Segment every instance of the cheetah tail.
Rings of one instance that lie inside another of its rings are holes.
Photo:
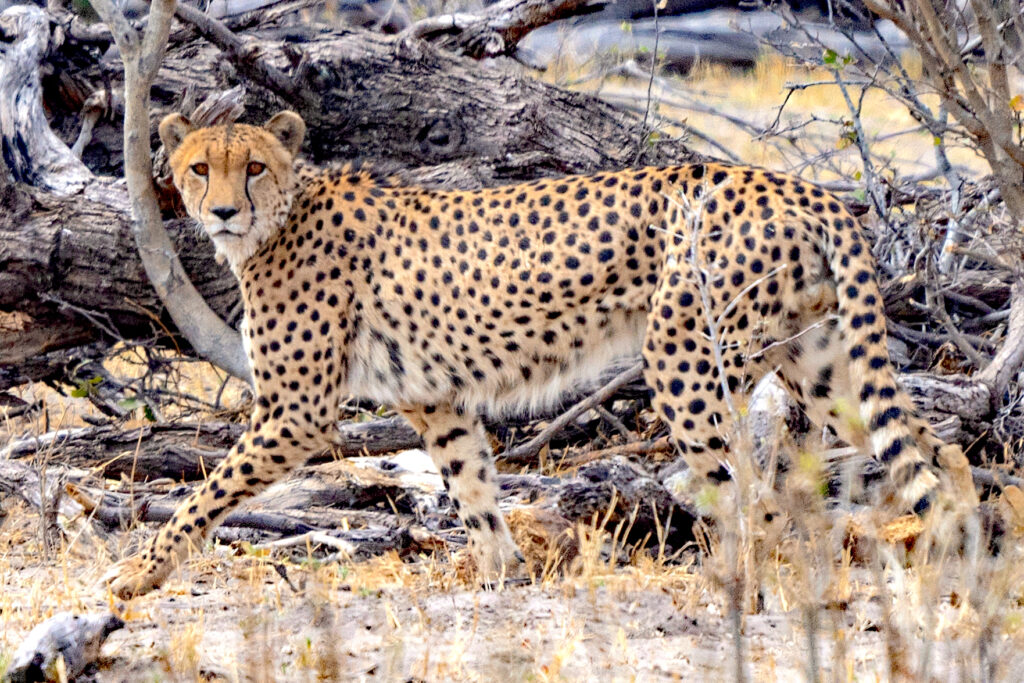
[[[858,392],[860,422],[866,426],[873,454],[885,467],[900,508],[921,514],[929,508],[940,481],[922,451],[922,443],[913,432],[919,422],[922,429],[932,429],[926,422],[914,419],[915,409],[909,396],[899,385],[888,355],[885,315],[873,258],[856,219],[848,212],[846,217],[838,216],[823,232],[825,253],[835,278],[841,323],[854,391]],[[928,434],[933,442],[938,438]]]

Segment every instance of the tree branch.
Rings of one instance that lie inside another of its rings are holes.
[[[235,34],[223,23],[190,6],[179,4],[175,11],[179,19],[195,28],[197,32],[222,51],[251,79],[268,87],[294,107],[303,105],[307,107],[316,106],[315,101],[307,95],[307,91],[297,86],[295,80],[259,56],[259,50],[252,48],[241,38]]]
[[[532,462],[543,447],[557,434],[571,422],[588,410],[598,405],[613,396],[622,387],[642,377],[643,363],[637,362],[616,376],[610,381],[584,400],[578,403],[554,420],[532,440],[498,456],[502,460],[509,463],[518,464]]]
[[[1011,379],[1016,376],[1024,362],[1024,281],[1018,280],[1012,287],[1009,324],[1004,339],[1003,345],[988,366],[976,375],[975,379],[990,387],[992,402],[1000,400]]]
[[[182,267],[169,237],[163,226],[159,205],[153,188],[149,120],[149,95],[153,80],[162,60],[175,7],[175,0],[160,0],[152,3],[150,18],[141,47],[138,36],[132,28],[125,29],[126,21],[110,0],[94,0],[93,6],[111,29],[123,60],[125,71],[125,96],[124,142],[125,174],[130,197],[135,240],[148,277],[178,328],[199,354],[236,377],[250,381],[250,369],[239,335],[212,311],[195,288]]]
[[[504,0],[490,6],[478,13],[458,13],[426,18],[412,25],[402,34],[404,38],[426,40],[445,48],[476,59],[512,54],[522,38],[531,31],[560,19],[587,14],[597,11],[607,4],[608,0]]]

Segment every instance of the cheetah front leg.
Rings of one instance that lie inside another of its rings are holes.
[[[422,437],[435,464],[439,468],[443,481],[458,515],[466,529],[472,555],[484,582],[516,576],[525,560],[514,541],[497,503],[496,471],[492,459],[492,453],[482,421],[479,416],[466,414],[459,409],[442,406],[423,406],[399,410]]]
[[[208,534],[242,501],[255,495],[315,453],[329,446],[328,438],[317,430],[304,429],[290,422],[269,420],[257,413],[252,423],[260,426],[246,432],[225,458],[211,473],[205,482],[179,505],[172,517],[146,546],[145,550],[114,565],[103,577],[113,594],[124,599],[146,593],[160,586],[166,578],[191,552],[200,550]]]

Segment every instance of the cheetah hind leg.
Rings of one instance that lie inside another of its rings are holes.
[[[861,415],[861,401],[850,371],[843,335],[836,320],[832,319],[808,328],[807,332],[788,344],[784,353],[776,355],[780,378],[811,422],[821,427],[830,427],[841,440],[867,454],[873,454],[870,433]],[[916,415],[908,399],[904,399],[903,409],[906,414],[913,448],[906,448],[901,460],[894,462],[881,461],[887,470],[896,474],[886,485],[892,490],[886,491],[891,505],[890,514],[901,515],[908,512],[899,494],[900,487],[909,488],[910,493],[901,495],[903,499],[926,500],[932,505],[941,502],[944,509],[951,502],[936,500],[934,495],[943,491],[943,487],[935,488],[933,475],[944,473],[946,460],[962,454],[958,447],[950,446],[937,437],[928,422]],[[855,477],[848,483],[852,488],[850,495],[859,495],[859,479]]]
[[[645,380],[653,391],[652,406],[668,426],[676,449],[692,474],[689,494],[706,503],[716,522],[729,524],[735,517],[736,497],[741,492],[734,479],[738,480],[751,506],[750,513],[761,521],[754,530],[758,554],[769,552],[785,532],[789,520],[769,486],[745,486],[749,475],[762,477],[748,445],[738,440],[732,412],[742,408],[751,389],[768,370],[762,356],[749,354],[750,346],[749,332],[733,321],[747,316],[741,306],[714,312],[713,319],[725,319],[716,339],[707,331],[708,319],[692,277],[668,277],[662,280],[653,298],[644,342]]]
[[[399,410],[422,437],[432,459],[440,471],[446,489],[459,517],[466,529],[470,550],[482,582],[486,584],[520,578],[525,570],[525,558],[515,543],[497,502],[498,490],[491,449],[482,420],[477,415],[467,415],[461,409],[445,406],[423,406]]]

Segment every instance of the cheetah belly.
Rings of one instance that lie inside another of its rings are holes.
[[[528,354],[520,360],[533,367],[528,381],[517,367],[513,374],[499,375],[488,381],[473,385],[461,394],[460,399],[466,406],[492,415],[513,414],[526,412],[535,413],[556,405],[567,391],[593,385],[610,365],[619,360],[636,356],[640,353],[646,324],[646,312],[617,311],[608,315],[606,324],[600,330],[594,329],[585,334],[585,345],[564,353],[541,358],[537,363]]]
[[[646,311],[618,309],[610,311],[579,311],[588,322],[571,337],[554,344],[543,343],[545,329],[536,329],[532,336],[521,335],[518,348],[511,351],[498,342],[465,352],[440,340],[403,344],[395,338],[373,330],[356,336],[349,357],[348,388],[354,395],[384,404],[395,405],[423,405],[451,403],[479,412],[497,415],[539,411],[556,404],[566,391],[595,382],[614,361],[639,355],[646,324]]]

